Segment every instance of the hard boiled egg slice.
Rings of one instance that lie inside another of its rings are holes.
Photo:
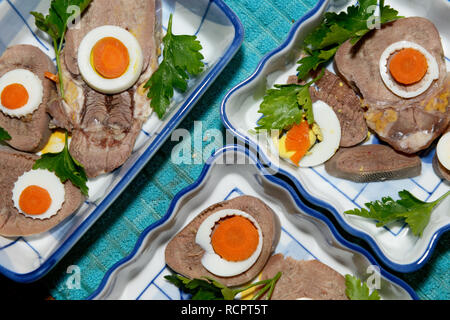
[[[0,79],[0,110],[6,115],[18,118],[31,114],[39,107],[43,99],[43,86],[39,77],[32,72],[26,69],[15,69],[4,74]]]
[[[439,139],[436,149],[437,157],[440,163],[448,170],[450,170],[450,131],[446,133]]]
[[[322,164],[331,158],[335,154],[339,147],[341,138],[341,126],[338,118],[332,107],[323,101],[319,100],[313,103],[313,107],[314,120],[320,129],[322,137],[322,141],[315,143],[306,155],[300,160],[299,165],[301,167],[313,167]]]
[[[435,58],[423,47],[416,43],[408,41],[399,41],[388,46],[382,54],[379,61],[379,66],[380,74],[387,88],[395,94],[403,98],[412,98],[421,94],[427,90],[435,79],[439,79],[439,68]]]
[[[256,220],[250,215],[243,211],[231,209],[224,209],[214,213],[204,220],[197,232],[195,241],[206,251],[201,260],[204,267],[210,272],[218,276],[225,277],[229,277],[241,274],[250,268],[255,263],[262,251],[263,237],[261,229]]]
[[[306,120],[294,127],[295,133],[291,135],[291,130],[285,135],[279,139],[276,138],[271,141],[272,145],[277,146],[279,156],[301,167],[313,167],[324,163],[333,156],[339,147],[341,136],[341,128],[340,123],[333,109],[325,102],[318,100],[313,105],[313,112],[315,123],[311,129],[307,123]],[[316,139],[316,132],[312,129],[317,127],[320,132],[320,139]],[[299,139],[298,146],[294,140]]]
[[[58,153],[62,151],[63,151],[65,144],[65,134],[66,133],[61,130],[55,130],[51,135],[46,145],[38,154],[43,155],[41,154],[52,153]],[[68,138],[70,142],[70,135]]]
[[[85,82],[91,87],[96,90],[106,94],[115,94],[126,90],[133,86],[141,75],[143,64],[143,56],[141,47],[136,37],[122,27],[107,25],[92,29],[83,39],[80,44],[78,51],[78,64],[80,72]]]
[[[13,194],[12,199],[15,206],[19,212],[30,218],[43,220],[51,217],[58,213],[62,206],[65,200],[65,189],[63,184],[55,174],[47,170],[38,169],[25,172],[15,183],[12,192]]]

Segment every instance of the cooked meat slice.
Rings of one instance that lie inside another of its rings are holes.
[[[274,300],[294,300],[302,298],[307,298],[315,300],[348,300],[345,292],[346,286],[344,277],[333,269],[322,263],[317,260],[300,261],[289,257],[285,257],[281,254],[274,254],[268,261],[262,272],[262,280],[273,278],[279,272],[283,272],[276,284],[271,299]]]
[[[341,127],[341,136],[340,147],[348,147],[356,145],[360,143],[367,138],[368,130],[360,100],[352,89],[346,83],[333,73],[325,69],[325,72],[321,79],[316,82],[314,86],[310,87],[311,97],[313,101],[322,100],[332,107],[338,117]]]
[[[325,168],[327,173],[333,176],[357,182],[369,182],[408,178],[419,175],[421,171],[421,161],[419,157],[415,155],[406,155],[398,152],[388,146],[375,144],[373,145],[364,145],[348,148],[340,148],[333,157],[325,163]]]
[[[288,77],[287,84],[292,84],[305,85],[306,83],[305,81],[298,79],[297,75],[292,75]]]
[[[0,235],[5,236],[26,236],[41,233],[49,230],[54,227],[74,213],[83,202],[84,198],[79,189],[69,181],[64,184],[65,190],[65,201],[62,207],[57,214],[48,219],[42,220],[34,219],[27,217],[19,212],[15,207],[12,198],[12,191],[15,183],[19,176],[32,169],[33,164],[39,157],[35,155],[17,151],[4,146],[0,146],[0,197],[2,200],[0,203]]]
[[[83,15],[83,16],[75,26],[67,31],[65,48],[64,53],[67,69],[74,75],[79,75],[78,63],[77,62],[78,48],[85,35],[95,28],[105,25],[113,25],[121,27],[131,32],[136,37],[139,42],[143,52],[144,62],[143,69],[145,70],[149,64],[154,63],[157,59],[157,49],[161,40],[162,32],[160,26],[161,4],[161,0],[118,0],[114,1],[106,0],[93,0]]]
[[[450,116],[447,99],[449,85],[448,84],[439,96],[432,98],[423,104],[406,107],[398,111],[393,107],[387,107],[382,110],[369,108],[365,115],[368,126],[377,133],[381,140],[385,141],[398,151],[411,154],[427,149],[431,145],[435,139],[441,135],[443,130],[449,124]],[[422,108],[422,105],[429,106]]]
[[[161,0],[121,0],[119,4],[104,0],[94,0],[90,5],[81,18],[79,28],[69,30],[66,37],[66,46],[61,56],[62,71],[64,81],[65,99],[51,105],[50,113],[54,118],[52,124],[72,131],[72,140],[69,153],[85,167],[88,177],[92,178],[104,173],[110,172],[124,163],[131,154],[137,137],[144,122],[151,113],[150,103],[143,86],[151,76],[158,66],[159,47],[161,39]],[[130,89],[121,93],[110,95],[103,94],[92,89],[84,82],[79,72],[77,62],[77,49],[81,41],[89,31],[103,25],[115,25],[125,28],[134,34],[142,47],[145,60],[143,71],[137,83]],[[126,7],[127,11],[119,9]]]
[[[0,58],[0,77],[6,73],[15,69],[26,69],[32,72],[41,80],[43,87],[43,100],[39,107],[30,115],[20,118],[21,119],[8,116],[0,112],[0,126],[8,132],[13,139],[6,141],[12,147],[22,151],[31,152],[36,152],[43,148],[48,141],[51,133],[49,126],[50,117],[47,113],[47,105],[51,100],[56,98],[56,88],[53,82],[44,77],[44,73],[47,71],[52,73],[56,73],[56,68],[50,58],[38,48],[30,45],[15,45],[7,49]]]
[[[368,126],[376,132],[380,138],[388,143],[397,150],[406,153],[413,153],[427,148],[446,128],[450,119],[448,107],[448,96],[450,92],[450,78],[447,74],[443,50],[439,33],[433,23],[424,18],[419,17],[403,18],[384,25],[380,29],[372,31],[354,46],[348,41],[339,48],[335,56],[335,65],[338,72],[355,90],[361,94],[368,109],[366,115]],[[429,51],[437,61],[439,70],[439,76],[425,92],[416,97],[408,99],[397,96],[386,87],[380,75],[379,68],[379,59],[386,48],[390,45],[401,40],[405,40],[417,43]]]
[[[113,171],[125,162],[131,154],[136,139],[140,131],[142,124],[140,121],[134,121],[131,127],[124,131],[120,129],[114,132],[114,129],[106,130],[102,128],[92,131],[80,129],[74,129],[72,132],[72,138],[69,150],[72,156],[84,166],[86,173],[88,177],[95,177],[101,174]]]
[[[280,227],[278,219],[276,215],[264,202],[257,198],[250,196],[241,196],[236,198],[215,204],[204,210],[173,238],[168,244],[165,251],[165,259],[167,264],[172,270],[189,278],[199,278],[206,276],[216,279],[227,286],[236,286],[244,284],[250,281],[258,275],[266,263],[274,249],[279,239],[280,233]],[[219,277],[206,270],[202,264],[201,259],[205,251],[195,242],[197,230],[205,219],[212,214],[223,209],[235,209],[244,211],[253,217],[258,223],[262,231],[263,237],[263,247],[260,255],[252,267],[243,273],[236,276],[228,277]]]

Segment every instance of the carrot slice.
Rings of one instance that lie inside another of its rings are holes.
[[[105,78],[110,79],[114,79],[119,77],[126,72],[129,65],[130,61],[128,50],[124,44],[116,38],[110,37],[105,37],[97,42],[94,47],[92,52],[93,60],[93,65],[95,69],[99,74]]]
[[[422,79],[425,75],[427,71],[428,67],[427,61],[424,55],[419,51],[415,49],[410,48],[406,48],[401,50],[393,56],[390,62],[389,67],[390,72],[393,78],[398,82],[402,84],[408,85],[416,83]]]
[[[287,132],[285,146],[286,146],[286,150],[291,151],[295,151],[295,154],[290,158],[293,163],[298,164],[305,154],[306,154],[310,147],[309,130],[309,126],[307,121],[303,121],[299,124],[296,124]]]
[[[45,77],[50,80],[56,83],[59,83],[59,80],[58,75],[56,75],[50,72],[46,71],[44,74]]]
[[[1,94],[1,102],[3,106],[9,109],[17,109],[23,107],[28,101],[29,97],[28,92],[24,86],[18,83],[14,83],[9,85],[4,88]]]
[[[255,251],[258,245],[259,239],[259,235],[257,229],[249,219],[238,215],[220,220],[211,237],[211,243],[216,253],[224,259],[228,261],[241,261],[249,258]]]
[[[45,213],[49,208],[51,204],[52,200],[47,190],[36,185],[32,185],[24,189],[21,194],[19,198],[19,205],[22,211],[30,215],[39,215]]]

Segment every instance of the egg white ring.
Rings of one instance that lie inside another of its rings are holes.
[[[336,114],[331,106],[321,100],[319,100],[313,103],[313,113],[315,122],[319,127],[321,131],[323,139],[319,142],[317,142],[299,162],[299,167],[313,167],[322,164],[331,158],[335,154],[339,147],[341,138],[341,128],[339,120]]]
[[[250,215],[243,211],[234,209],[224,209],[214,213],[205,219],[200,226],[197,232],[195,242],[205,250],[205,252],[201,260],[203,266],[210,272],[218,276],[225,277],[229,277],[238,275],[248,270],[256,261],[261,254],[263,243],[263,237],[261,229],[256,220]],[[258,231],[259,241],[255,252],[246,260],[234,262],[232,261],[228,261],[222,258],[215,252],[211,242],[211,236],[212,230],[217,222],[221,219],[228,216],[241,216],[251,221]]]
[[[394,43],[387,47],[382,54],[379,61],[379,66],[380,74],[387,88],[396,95],[405,98],[412,98],[421,94],[427,90],[435,79],[439,79],[439,68],[436,59],[424,48],[418,44],[410,41],[403,40]],[[418,89],[414,91],[406,91],[398,87],[391,77],[387,66],[389,57],[395,52],[405,48],[412,48],[422,53],[426,58],[428,66],[427,72],[421,80],[422,86]]]
[[[446,132],[438,141],[436,149],[437,157],[440,163],[448,170],[450,170],[450,132]]]
[[[12,192],[13,194],[12,199],[17,210],[22,214],[30,218],[42,220],[47,219],[57,214],[61,208],[65,200],[65,190],[64,185],[54,173],[47,170],[37,169],[26,172],[18,178],[14,185]],[[48,191],[52,200],[51,204],[47,211],[40,215],[29,215],[22,211],[19,204],[20,195],[25,189],[32,185],[38,186]]]
[[[44,91],[42,82],[40,78],[32,72],[26,69],[16,69],[8,72],[3,75],[0,79],[0,95],[7,86],[15,83],[20,84],[26,89],[29,97],[27,103],[23,106],[17,109],[9,109],[2,105],[1,100],[0,101],[0,110],[6,115],[13,117],[19,118],[27,115],[32,113],[37,110],[42,102],[43,98],[43,91]]]
[[[92,88],[106,94],[114,94],[125,91],[134,85],[139,78],[141,74],[143,66],[143,55],[141,47],[135,36],[125,29],[117,26],[105,25],[91,30],[82,40],[78,49],[78,66],[83,80]],[[91,54],[94,47],[97,42],[106,37],[112,37],[122,42],[128,51],[130,62],[128,67],[124,74],[117,78],[113,79],[107,79],[98,74],[91,63]]]

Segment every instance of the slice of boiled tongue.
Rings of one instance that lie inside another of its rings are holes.
[[[6,115],[0,112],[0,126],[8,132],[12,139],[4,141],[17,150],[28,152],[39,152],[47,143],[51,133],[49,126],[50,117],[47,111],[47,104],[56,97],[57,93],[55,84],[51,81],[43,76],[45,72],[55,73],[56,69],[53,63],[49,57],[37,47],[30,45],[16,45],[8,48],[3,54],[0,59],[0,77],[11,70],[20,69],[25,69],[31,71],[38,77],[42,84],[44,92],[42,101],[37,110],[32,113],[21,118],[14,118]]]
[[[400,152],[411,154],[428,148],[438,136],[439,137],[446,128],[450,119],[448,105],[448,96],[450,92],[450,78],[447,73],[443,49],[439,32],[431,21],[420,17],[410,17],[397,20],[367,34],[354,46],[348,41],[341,45],[336,54],[334,60],[337,73],[362,96],[364,104],[367,109],[365,116],[368,126],[384,141]],[[393,93],[384,83],[381,76],[379,67],[380,59],[385,49],[394,43],[404,40],[415,43],[423,47],[433,56],[437,63],[439,71],[439,78],[433,81],[429,88],[420,95],[410,98],[403,98]]]
[[[273,278],[278,272],[283,272],[275,285],[271,299],[274,300],[294,300],[301,299],[324,300],[349,300],[345,294],[346,286],[344,277],[332,268],[316,260],[296,260],[290,257],[284,257],[283,254],[274,254],[268,261],[262,272],[262,280]],[[261,299],[265,299],[264,295]]]
[[[421,171],[421,159],[415,155],[407,155],[398,152],[386,145],[376,144],[370,145],[361,145],[349,148],[340,148],[332,158],[325,163],[325,168],[328,174],[340,178],[358,182],[371,182],[388,180],[409,178],[419,175]]]
[[[66,45],[61,55],[61,65],[64,81],[65,99],[57,101],[50,105],[49,112],[53,117],[52,122],[55,127],[62,127],[72,132],[72,138],[70,148],[71,155],[83,165],[89,178],[93,178],[112,171],[122,165],[130,156],[143,124],[151,114],[150,102],[143,87],[158,66],[158,58],[161,39],[161,0],[123,0],[117,1],[97,0],[91,2],[76,26],[68,30],[66,37]],[[84,36],[93,29],[105,25],[115,25],[123,28],[135,35],[142,49],[144,60],[143,70],[136,84],[127,90],[113,95],[109,95],[98,92],[88,86],[83,80],[78,69],[77,58],[78,47]]]
[[[42,220],[29,218],[19,212],[15,207],[12,198],[12,191],[15,183],[22,174],[32,169],[35,162],[39,157],[33,154],[26,153],[17,151],[5,146],[0,146],[0,200],[0,235],[9,237],[26,236],[42,233],[51,229],[72,215],[83,202],[84,198],[79,189],[69,181],[64,184],[65,194],[65,201],[57,214],[47,219]]]
[[[211,205],[200,213],[186,226],[172,238],[166,247],[165,252],[165,260],[168,266],[174,271],[186,277],[193,278],[210,277],[218,281],[227,286],[240,286],[256,278],[261,271],[271,255],[279,240],[281,229],[280,222],[275,212],[261,200],[255,197],[245,195]],[[224,209],[239,210],[244,212],[253,217],[261,228],[263,239],[262,250],[256,261],[249,269],[235,276],[224,277],[218,276],[208,271],[203,265],[201,261],[205,251],[195,240],[199,228],[204,221],[213,214]]]

